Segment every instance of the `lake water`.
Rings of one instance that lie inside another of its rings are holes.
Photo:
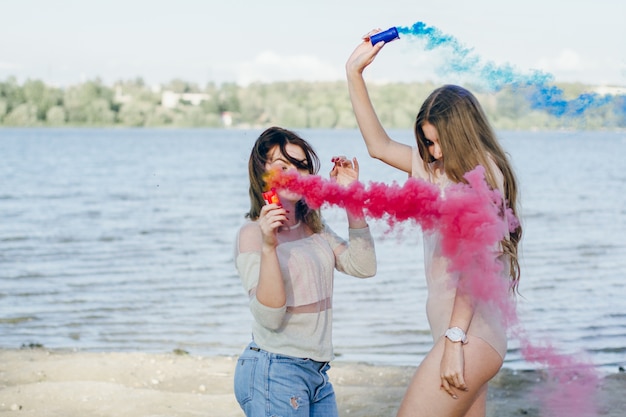
[[[36,342],[46,347],[92,351],[129,351],[166,352],[178,348],[199,355],[237,355],[250,339],[250,317],[246,296],[233,266],[232,241],[247,209],[247,157],[259,130],[39,129],[0,129],[0,322],[0,348],[16,348]],[[626,132],[498,132],[512,158],[520,183],[524,231],[519,319],[528,337],[537,343],[550,343],[566,355],[589,355],[596,367],[612,372],[626,365],[626,161]],[[399,365],[416,365],[432,345],[424,310],[426,294],[420,229],[410,223],[390,233],[382,221],[370,220],[378,246],[379,272],[375,278],[362,281],[340,274],[336,275],[334,345],[339,360]],[[332,155],[357,156],[361,162],[361,181],[404,182],[406,176],[368,157],[358,130],[297,130],[315,146],[323,162],[322,173],[327,176]],[[517,341],[511,339],[505,367],[522,369],[538,367],[522,359]],[[330,207],[324,217],[340,235],[348,235],[344,212]],[[392,131],[392,137],[413,144],[411,131]]]

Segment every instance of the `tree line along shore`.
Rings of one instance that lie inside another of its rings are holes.
[[[243,86],[232,83],[199,85],[182,80],[173,80],[163,85],[149,86],[140,78],[118,82],[108,85],[96,79],[65,87],[51,86],[40,80],[29,80],[19,83],[14,76],[0,82],[0,127],[113,127],[252,128],[275,125],[297,128],[353,129],[357,127],[350,103],[345,81],[315,82],[295,81],[251,84]],[[602,105],[587,109],[578,116],[557,116],[545,110],[534,109],[524,90],[508,88],[495,92],[482,91],[479,87],[466,86],[477,96],[494,127],[499,130],[620,130],[626,128],[626,95],[619,95]],[[369,91],[382,123],[390,128],[411,129],[418,108],[430,92],[438,86],[431,82],[397,83],[370,83]],[[591,91],[595,94],[608,94],[605,88],[575,83],[557,84],[565,99],[573,99]],[[613,88],[619,94],[622,89]]]

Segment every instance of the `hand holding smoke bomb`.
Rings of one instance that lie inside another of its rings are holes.
[[[266,205],[275,204],[276,204],[280,207],[282,207],[282,205],[278,196],[277,192],[275,188],[271,188],[270,190],[262,193],[262,195]],[[280,227],[275,231],[279,232],[281,231],[281,227]]]
[[[276,204],[280,206],[281,206],[281,204],[277,193],[275,188],[272,188],[272,189],[268,191],[263,193],[263,198],[266,204]]]
[[[396,27],[392,27],[384,31],[379,32],[369,36],[369,39],[372,45],[376,45],[378,42],[383,41],[386,43],[390,42],[394,40],[399,39],[399,35]]]

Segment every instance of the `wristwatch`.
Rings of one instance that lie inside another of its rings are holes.
[[[455,342],[461,342],[464,344],[468,343],[467,342],[467,338],[466,334],[461,328],[457,327],[452,327],[448,329],[447,329],[445,333],[445,337],[447,337],[450,341]]]

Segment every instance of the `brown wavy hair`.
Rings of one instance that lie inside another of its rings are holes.
[[[321,167],[319,158],[310,144],[294,132],[280,127],[270,127],[261,133],[253,146],[250,156],[248,166],[250,187],[249,185],[250,210],[246,213],[246,217],[256,221],[260,215],[261,207],[265,204],[262,195],[268,188],[264,178],[269,153],[274,147],[278,146],[282,155],[298,169],[307,170],[309,174],[316,175]],[[320,211],[310,209],[302,199],[296,203],[296,219],[302,221],[315,233],[319,233],[323,227]],[[286,149],[287,144],[292,144],[301,148],[306,156],[305,160],[301,161],[290,156]]]
[[[480,164],[485,168],[487,181],[492,189],[497,189],[496,176],[491,166],[494,162],[504,176],[504,196],[507,205],[518,219],[518,192],[517,181],[508,157],[501,146],[479,102],[471,92],[462,87],[454,85],[445,85],[432,92],[422,105],[416,118],[414,129],[419,151],[427,171],[431,170],[430,163],[434,161],[427,148],[427,140],[422,129],[424,123],[429,123],[435,127],[439,136],[439,143],[443,156],[443,170],[451,181],[467,183],[463,176]],[[517,291],[520,277],[520,267],[518,255],[518,248],[522,235],[521,223],[508,237],[501,242],[504,254],[509,256],[510,275],[512,282],[512,290]]]

